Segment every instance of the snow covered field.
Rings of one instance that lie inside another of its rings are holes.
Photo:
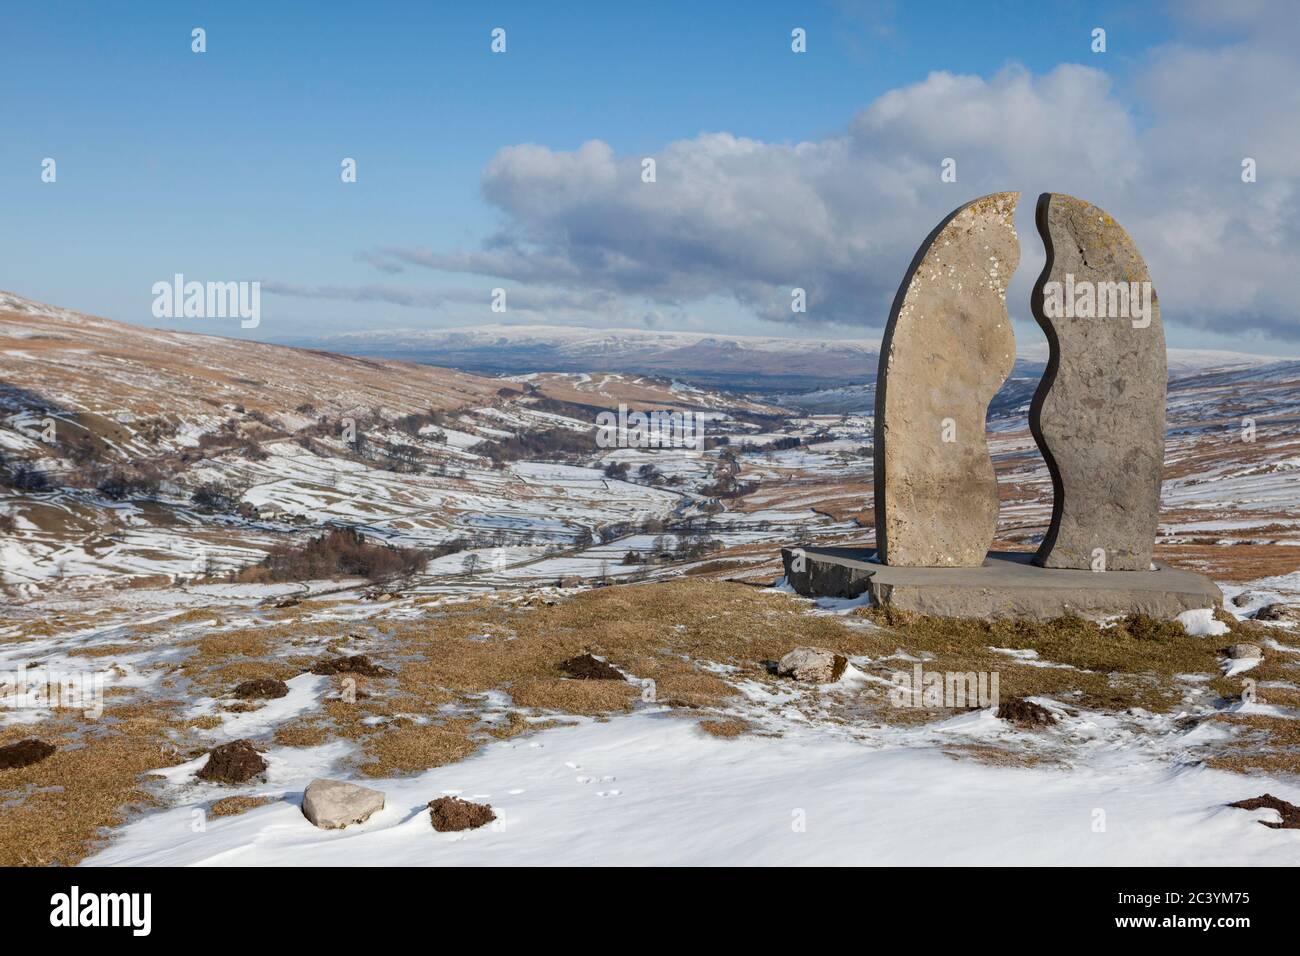
[[[586,720],[520,741],[499,742],[461,763],[384,784],[387,806],[364,824],[341,831],[318,831],[300,813],[301,787],[329,767],[329,753],[271,751],[269,758],[286,762],[284,788],[264,788],[278,801],[194,831],[192,806],[181,805],[124,827],[110,848],[86,861],[88,865],[278,865],[460,866],[471,865],[1190,865],[1300,865],[1300,833],[1269,830],[1255,821],[1277,815],[1223,806],[1257,790],[1300,800],[1300,786],[1258,777],[1245,786],[1240,776],[1169,760],[1093,721],[1081,720],[1073,732],[1096,737],[1092,759],[1071,769],[992,767],[947,756],[934,738],[978,741],[1007,731],[988,711],[864,743],[815,727],[791,728],[784,736],[720,739],[699,731],[694,720],[653,708],[603,723]],[[425,804],[444,793],[491,804],[499,821],[466,833],[435,833]],[[217,793],[194,793],[195,804]]]

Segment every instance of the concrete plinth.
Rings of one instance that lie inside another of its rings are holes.
[[[1040,567],[1032,563],[1032,553],[990,552],[981,567],[955,568],[898,567],[876,563],[874,548],[811,548],[781,550],[787,579],[797,592],[808,596],[855,598],[868,592],[875,604],[930,615],[955,617],[1048,619],[1065,615],[1092,616],[1108,614],[1142,613],[1159,618],[1169,618],[1188,609],[1222,606],[1222,593],[1211,580],[1193,572],[1157,566],[1155,571],[1093,571]]]

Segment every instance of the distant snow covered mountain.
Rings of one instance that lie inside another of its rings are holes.
[[[619,372],[684,378],[700,384],[748,388],[763,387],[805,389],[833,383],[867,382],[875,378],[879,344],[873,340],[810,341],[776,337],[726,335],[673,331],[496,325],[470,328],[349,332],[298,343],[359,356],[390,357],[481,372],[516,374],[532,372]]]
[[[816,340],[641,329],[596,329],[554,326],[487,325],[478,327],[429,330],[358,331],[331,335],[302,344],[358,356],[390,358],[488,373],[519,374],[533,372],[620,372],[681,378],[701,384],[785,394],[849,389],[849,394],[825,395],[833,405],[843,399],[858,404],[872,390],[878,362],[879,344],[875,339]],[[1279,359],[1237,352],[1197,349],[1169,349],[1170,379],[1212,371],[1237,371],[1262,367]],[[1046,343],[1032,343],[1020,347],[1014,378],[1037,380],[1048,358]]]

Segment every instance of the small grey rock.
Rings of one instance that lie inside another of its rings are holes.
[[[1231,598],[1231,603],[1236,607],[1244,607],[1250,604],[1254,597],[1253,593],[1247,592],[1243,592]]]
[[[830,650],[808,647],[798,647],[782,657],[777,666],[777,675],[813,683],[829,683],[839,680],[847,666],[847,658]]]
[[[1293,606],[1282,603],[1273,603],[1260,608],[1255,615],[1256,620],[1293,623],[1300,622],[1300,607]]]
[[[1251,643],[1237,643],[1230,646],[1227,650],[1227,656],[1232,659],[1258,659],[1263,657],[1263,653],[1262,648],[1255,644]]]
[[[336,829],[363,822],[385,805],[384,792],[345,782],[325,779],[316,779],[306,788],[302,806],[303,813],[317,828]]]

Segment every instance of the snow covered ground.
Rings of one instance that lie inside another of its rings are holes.
[[[1136,741],[1100,745],[1091,762],[1068,769],[996,767],[952,758],[931,743],[935,729],[883,734],[878,741],[848,740],[815,727],[789,730],[784,736],[721,739],[700,731],[695,720],[651,709],[605,722],[584,720],[521,740],[499,742],[463,762],[404,779],[359,782],[385,790],[387,806],[364,824],[339,831],[318,831],[300,813],[302,789],[314,776],[327,774],[336,745],[296,753],[280,747],[267,754],[284,782],[255,791],[279,799],[231,819],[211,819],[196,833],[194,805],[222,794],[216,787],[193,787],[195,803],[152,814],[122,828],[109,848],[87,860],[87,865],[361,865],[384,866],[521,865],[1014,865],[1300,865],[1300,832],[1269,830],[1255,822],[1277,814],[1230,809],[1224,804],[1263,792],[1300,802],[1300,785],[1171,762]],[[435,833],[426,803],[446,793],[491,804],[498,822],[464,833]],[[956,741],[981,740],[1008,731],[986,711],[950,721],[936,731]],[[201,761],[171,769],[174,778],[193,773]],[[1077,731],[1106,733],[1085,721]]]

